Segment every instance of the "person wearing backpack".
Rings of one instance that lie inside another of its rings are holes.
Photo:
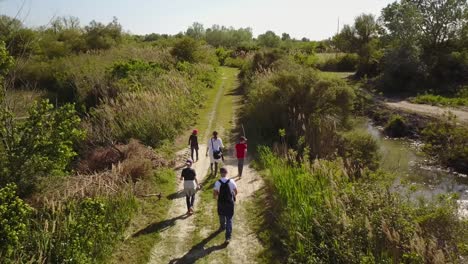
[[[187,210],[187,214],[190,215],[194,213],[193,208],[195,199],[195,195],[197,190],[200,186],[196,177],[196,172],[192,167],[192,163],[194,162],[190,159],[186,161],[186,166],[187,167],[182,170],[180,180],[184,180],[184,191],[186,198]]]
[[[218,132],[214,131],[213,133],[213,137],[208,140],[207,145],[207,151],[206,156],[208,156],[209,154],[210,160],[210,165],[211,175],[214,172],[214,176],[216,177],[218,168],[218,163],[220,163],[222,159],[222,150],[224,147],[223,143],[221,138],[218,137]],[[214,170],[213,169],[213,164],[214,166]]]
[[[227,171],[224,167],[220,169],[221,179],[217,181],[214,186],[214,198],[217,199],[217,206],[220,223],[220,231],[225,230],[225,243],[229,244],[231,238],[232,232],[232,219],[234,215],[234,206],[236,198],[237,192],[238,194],[237,186],[234,180],[227,177]]]

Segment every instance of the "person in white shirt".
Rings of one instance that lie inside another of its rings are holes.
[[[224,147],[223,143],[221,138],[218,137],[218,134],[215,130],[213,133],[213,137],[208,140],[207,145],[207,149],[206,156],[210,156],[210,166],[211,173],[212,175],[214,171],[214,177],[215,175],[216,177],[218,168],[218,163],[220,163],[222,159],[222,150]],[[213,169],[213,164],[214,166],[214,170]]]
[[[220,223],[219,231],[225,230],[225,243],[229,244],[231,238],[232,232],[232,221],[234,213],[234,205],[236,200],[236,196],[238,192],[236,182],[232,179],[227,178],[227,169],[221,167],[220,171],[221,179],[216,182],[214,186],[214,198],[217,199],[217,206]]]

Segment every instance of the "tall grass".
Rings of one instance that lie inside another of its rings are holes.
[[[416,204],[397,194],[391,192],[389,182],[383,179],[387,176],[380,173],[370,174],[360,181],[353,182],[349,180],[343,165],[340,161],[317,161],[313,164],[291,164],[287,161],[274,156],[268,148],[262,147],[259,150],[260,165],[264,168],[268,183],[272,188],[272,213],[274,217],[271,238],[281,244],[284,258],[281,262],[298,263],[445,263],[458,261],[459,246],[466,242],[462,236],[465,225],[458,220],[455,201],[447,196],[437,202]]]

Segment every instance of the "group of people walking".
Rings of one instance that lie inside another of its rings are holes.
[[[220,224],[219,231],[225,231],[225,243],[228,244],[231,238],[235,203],[238,191],[236,183],[234,179],[228,177],[228,170],[224,167],[219,167],[220,179],[215,182],[213,191],[213,195],[217,202],[218,213]],[[190,147],[191,159],[186,160],[186,167],[182,171],[180,179],[184,181],[184,191],[186,198],[187,210],[187,214],[190,215],[194,213],[194,204],[196,191],[201,188],[197,178],[196,172],[192,167],[194,161],[199,161],[198,149],[199,151],[198,138],[198,130],[193,130],[188,142]],[[219,166],[224,160],[223,152],[224,148],[223,142],[215,130],[207,143],[206,156],[210,158],[210,170],[212,175],[217,176]],[[244,162],[247,152],[247,140],[243,135],[239,140],[235,147],[236,153],[236,157],[238,161],[238,178],[242,177]]]

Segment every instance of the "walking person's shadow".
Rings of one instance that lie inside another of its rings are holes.
[[[203,240],[199,243],[193,246],[184,256],[180,258],[173,259],[168,263],[171,264],[178,264],[193,263],[197,261],[197,260],[206,256],[210,254],[215,251],[223,249],[227,247],[227,244],[223,243],[223,244],[216,245],[206,248],[204,247],[207,243],[213,239],[219,234],[223,231],[217,230]]]
[[[139,236],[157,232],[160,232],[165,230],[172,226],[174,226],[177,220],[181,220],[185,219],[189,217],[190,216],[185,214],[170,219],[164,220],[160,222],[154,223],[149,225],[143,229],[133,234],[132,237],[137,237]]]

